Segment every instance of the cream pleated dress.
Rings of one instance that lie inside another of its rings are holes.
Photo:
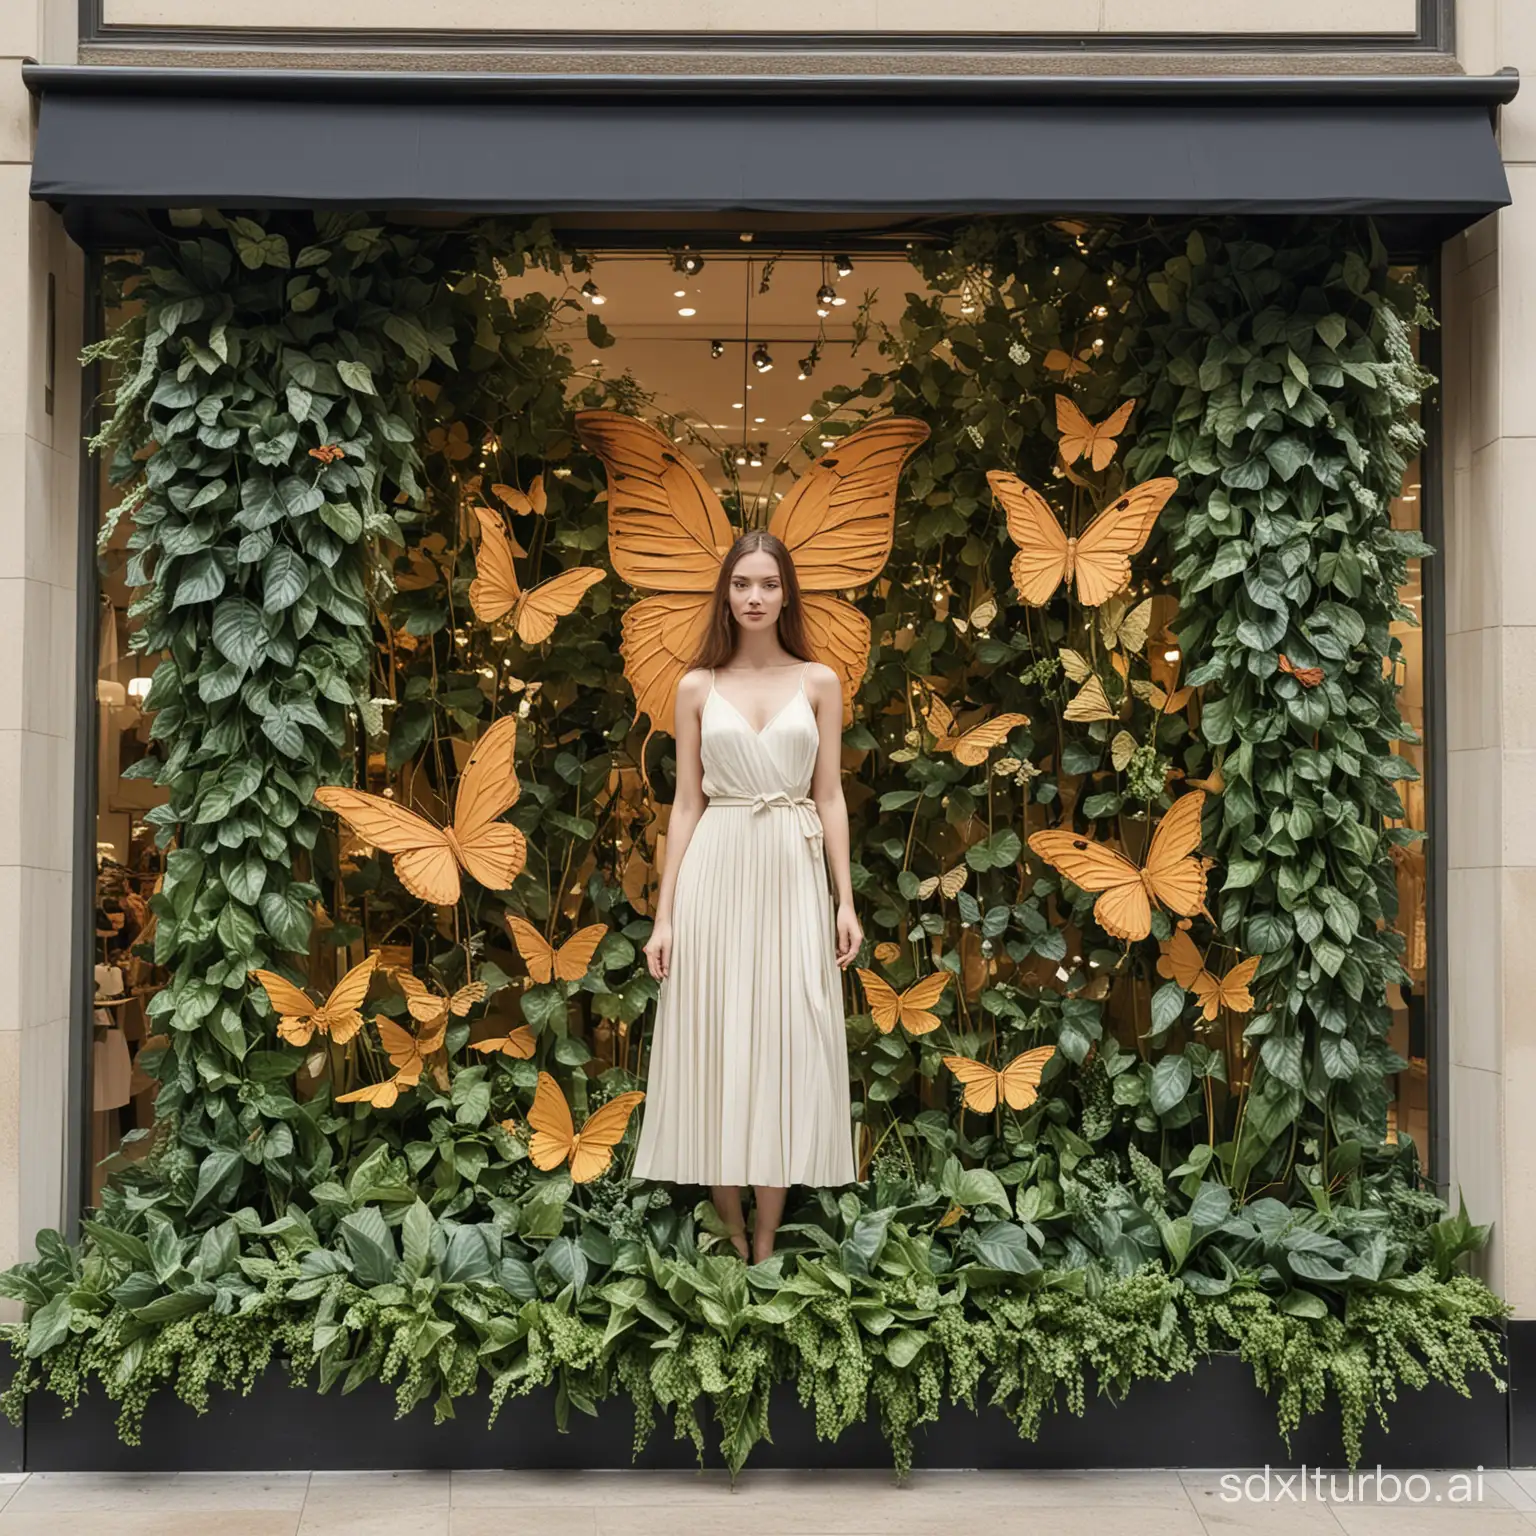
[[[758,732],[712,684],[701,713],[702,788],[708,801],[678,868],[673,890],[673,941],[668,974],[660,984],[634,1176],[682,1183],[837,1186],[856,1179],[841,978],[836,961],[834,916],[819,815],[809,794],[820,734],[801,666],[797,691]]]

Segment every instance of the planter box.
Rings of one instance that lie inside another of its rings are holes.
[[[166,1391],[150,1404],[139,1448],[122,1445],[114,1430],[115,1406],[96,1390],[66,1419],[56,1398],[40,1392],[28,1403],[23,1454],[15,1463],[29,1471],[356,1470],[387,1468],[691,1468],[697,1465],[691,1442],[675,1440],[662,1420],[639,1459],[632,1462],[633,1411],[626,1397],[604,1403],[596,1424],[572,1411],[574,1434],[555,1430],[552,1391],[508,1401],[492,1431],[484,1397],[459,1402],[456,1419],[434,1427],[430,1402],[397,1421],[392,1389],[372,1382],[347,1397],[291,1388],[281,1367],[275,1365],[246,1397],[217,1393],[207,1414],[199,1417]],[[950,1408],[914,1435],[914,1464],[934,1468],[1011,1468],[1341,1466],[1344,1460],[1336,1407],[1302,1422],[1288,1454],[1275,1428],[1275,1406],[1255,1387],[1251,1370],[1234,1356],[1213,1356],[1173,1382],[1139,1382],[1120,1404],[1091,1394],[1082,1419],[1063,1409],[1045,1418],[1037,1441],[1022,1440],[1001,1410]],[[1389,1413],[1390,1435],[1369,1424],[1360,1465],[1406,1468],[1508,1467],[1512,1442],[1521,1456],[1536,1448],[1536,1323],[1511,1325],[1509,1348],[1514,1391],[1502,1394],[1485,1375],[1472,1378],[1470,1399],[1436,1384],[1422,1391],[1401,1390]],[[769,1421],[774,1440],[755,1448],[749,1468],[877,1468],[891,1466],[890,1452],[873,1416],[831,1443],[817,1440],[812,1412],[800,1407],[792,1382],[777,1388]],[[1512,1440],[1511,1412],[1521,1381],[1531,1382],[1531,1423]],[[16,1457],[22,1432],[14,1430],[0,1451]],[[711,1437],[709,1464],[721,1464]]]

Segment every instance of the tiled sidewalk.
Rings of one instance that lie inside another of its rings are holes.
[[[117,1536],[933,1536],[957,1529],[1002,1536],[1236,1536],[1247,1532],[1302,1536],[1536,1536],[1536,1472],[1484,1472],[1480,1499],[1457,1504],[1450,1473],[1424,1474],[1393,1503],[1379,1499],[1373,1486],[1363,1498],[1317,1501],[1313,1488],[1254,1502],[1225,1498],[1222,1471],[1032,1472],[917,1472],[902,1486],[890,1474],[754,1471],[747,1469],[733,1492],[723,1475],[667,1472],[507,1473],[37,1474],[0,1480],[0,1536],[63,1536],[75,1532]]]

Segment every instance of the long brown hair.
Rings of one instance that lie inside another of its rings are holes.
[[[784,590],[784,601],[777,625],[779,641],[789,653],[805,661],[817,660],[808,636],[803,599],[794,564],[788,548],[778,537],[760,528],[741,533],[724,556],[714,593],[708,625],[689,670],[723,666],[735,653],[739,638],[739,626],[730,608],[730,585],[735,565],[747,554],[762,550],[776,560]]]

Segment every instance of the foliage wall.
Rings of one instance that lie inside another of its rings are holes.
[[[503,276],[582,269],[540,229],[422,235],[346,219],[252,221],[189,213],[129,276],[138,314],[103,346],[118,375],[105,446],[134,526],[137,645],[163,654],[151,692],[169,874],[155,901],[161,1123],[153,1152],[120,1172],[77,1249],[48,1236],[4,1286],[29,1304],[11,1409],[41,1379],[69,1398],[93,1375],[124,1404],[124,1433],[161,1382],[200,1402],[211,1383],[246,1382],[276,1352],[324,1388],[395,1380],[402,1408],[490,1387],[490,1402],[550,1386],[559,1418],[618,1390],[740,1465],[765,1428],[768,1386],[791,1375],[828,1435],[877,1406],[900,1463],[912,1425],[983,1389],[1032,1435],[1042,1414],[1100,1384],[1187,1370],[1204,1349],[1240,1349],[1275,1395],[1282,1427],[1337,1392],[1350,1444],[1397,1384],[1494,1368],[1500,1303],[1455,1264],[1484,1234],[1421,1187],[1411,1146],[1385,1144],[1386,984],[1398,975],[1391,875],[1403,727],[1385,664],[1405,560],[1426,550],[1391,529],[1387,506],[1420,439],[1410,326],[1430,320],[1365,228],[1342,222],[1276,230],[980,223],[912,259],[926,286],[874,345],[865,388],[823,400],[812,443],[892,407],[933,427],[904,481],[893,556],[863,605],[876,640],[844,747],[856,890],[869,941],[847,1003],[862,1181],[844,1191],[797,1191],[776,1258],[749,1271],[729,1251],[702,1193],[626,1179],[627,1149],[592,1183],[529,1159],[528,1114],[541,1070],[582,1117],[642,1081],[652,983],[642,962],[673,764],[647,728],[614,664],[627,592],[606,566],[602,468],[578,446],[574,408],[647,409],[644,382],[577,373],[567,339],[608,340],[573,298],[503,297]],[[524,866],[511,885],[432,906],[401,885],[391,859],[311,803],[319,784],[353,781],[445,823],[473,740],[514,713]],[[1065,584],[1043,607],[1018,601],[1011,539],[985,476],[1001,469],[1039,488],[1075,530],[1141,480],[1178,478],[1122,599],[1087,609]],[[1140,861],[1170,804],[1202,793],[1210,895],[1186,932],[1161,908],[1136,943],[1103,932],[1088,893],[1029,850],[1030,836],[1059,825]],[[543,637],[518,605],[494,623],[474,616],[477,506],[514,540],[522,587],[584,565],[604,574]],[[1040,1046],[1055,1051],[1023,1108],[965,1109],[949,1056],[998,1067]],[[1137,400],[1113,452],[1064,463],[1055,400],[1065,394],[1095,422]],[[934,1018],[882,1029],[869,999],[941,974]],[[345,969],[380,956],[360,1022],[321,1006]],[[252,969],[311,987],[314,1017],[280,1021]],[[1196,946],[1198,977],[1170,960],[1180,941]]]

